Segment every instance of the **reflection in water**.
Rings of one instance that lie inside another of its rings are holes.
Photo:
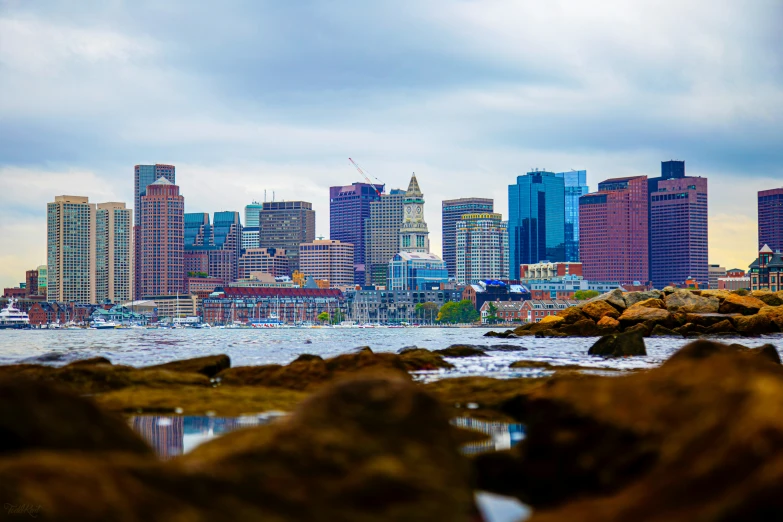
[[[267,424],[286,414],[272,411],[261,414],[236,417],[153,415],[134,416],[130,421],[132,428],[142,436],[155,450],[161,458],[168,459],[188,452],[200,444],[236,429]],[[497,422],[488,422],[467,418],[458,418],[451,421],[455,426],[475,430],[490,436],[487,440],[463,446],[462,451],[466,454],[471,454],[508,449],[516,444],[524,438],[524,430],[522,424],[509,424]]]
[[[452,420],[452,424],[458,427],[469,429],[487,434],[489,438],[482,441],[464,445],[461,449],[464,454],[469,455],[493,451],[500,451],[508,449],[522,441],[525,435],[523,424],[511,424],[499,422],[491,422],[483,421],[471,418],[461,417]]]

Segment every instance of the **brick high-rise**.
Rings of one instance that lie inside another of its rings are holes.
[[[592,281],[608,281],[622,284],[645,283],[648,277],[648,181],[646,176],[609,179],[599,184],[597,192],[582,196],[579,200],[580,255],[584,279]]]
[[[140,286],[138,298],[160,295],[170,295],[184,292],[184,198],[179,192],[179,187],[162,177],[147,187],[146,192],[140,199],[141,222],[139,229],[140,243],[139,247],[140,255],[137,259],[136,271]]]
[[[659,289],[671,284],[682,285],[689,279],[696,280],[702,288],[709,288],[708,231],[708,195],[706,178],[685,176],[685,161],[664,161],[661,168],[662,177],[648,179],[649,203],[649,255],[650,279],[655,287]]]
[[[443,261],[445,262],[449,277],[456,277],[456,223],[461,220],[463,215],[470,214],[494,213],[494,203],[493,199],[485,198],[475,198],[471,197],[442,201],[442,245]]]
[[[135,266],[141,256],[139,230],[142,220],[141,198],[146,194],[147,187],[159,179],[164,178],[174,184],[176,183],[175,174],[175,166],[163,164],[157,164],[153,165],[136,165],[134,168],[134,238],[133,236],[134,246],[134,298],[141,298],[141,287],[140,272]]]
[[[764,190],[758,192],[758,241],[760,250],[766,243],[774,252],[783,251],[783,188]]]
[[[380,193],[384,192],[384,185],[373,185],[366,183],[356,182],[350,185],[330,187],[330,238],[336,240],[354,245],[354,283],[362,285],[365,283],[366,259],[365,239],[366,221],[370,216],[370,203],[381,199]]]

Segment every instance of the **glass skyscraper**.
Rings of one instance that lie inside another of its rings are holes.
[[[579,242],[580,238],[579,229],[579,198],[589,193],[589,188],[586,183],[586,170],[573,171],[556,173],[556,176],[563,179],[565,184],[565,249],[566,261],[571,262],[580,262],[580,257]]]
[[[381,200],[381,195],[384,191],[384,185],[373,185],[366,183],[355,182],[351,185],[330,187],[330,239],[354,244],[354,282],[362,286],[365,282],[366,259],[365,240],[366,222],[370,215],[370,203]]]
[[[519,279],[520,263],[532,264],[545,260],[556,262],[566,260],[565,245],[565,181],[552,172],[536,171],[517,177],[517,183],[509,186],[509,219],[508,223],[509,243],[509,278],[513,280]]]

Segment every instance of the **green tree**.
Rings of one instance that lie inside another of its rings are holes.
[[[340,324],[344,319],[342,312],[339,308],[337,308],[332,315],[331,322],[333,324]]]
[[[601,294],[595,290],[577,290],[574,295],[574,300],[587,300],[598,296]]]
[[[330,319],[329,313],[325,311],[318,314],[317,319],[319,322],[324,323],[328,322]]]
[[[207,272],[197,272],[191,271],[187,273],[188,277],[205,278],[209,277]]]
[[[444,304],[439,313],[437,321],[441,323],[448,324],[471,323],[476,321],[480,316],[470,300],[463,300],[459,302],[449,302]]]
[[[415,313],[418,318],[426,322],[427,321],[434,322],[437,317],[439,312],[439,308],[436,303],[433,302],[417,303],[414,309]]]
[[[488,314],[485,321],[489,324],[494,324],[501,321],[497,314],[498,308],[493,302],[489,302],[488,307]]]

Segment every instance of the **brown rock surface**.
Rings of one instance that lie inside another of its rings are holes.
[[[766,305],[771,306],[779,306],[783,305],[783,292],[773,292],[766,290],[760,290],[751,292],[751,296],[763,301]]]
[[[691,323],[700,325],[706,327],[708,327],[728,319],[733,324],[734,320],[741,315],[739,314],[702,313],[704,314],[690,313],[684,315],[685,323]]]
[[[612,306],[605,301],[592,301],[581,306],[582,313],[586,315],[594,321],[598,322],[604,317],[606,316],[617,319],[620,315],[616,308]]]
[[[589,355],[608,356],[616,357],[623,356],[627,356],[646,355],[644,340],[640,334],[635,332],[626,332],[618,334],[610,335],[602,337],[592,345],[588,352]]]
[[[554,317],[562,318],[564,323],[568,324],[572,324],[576,322],[586,318],[586,316],[582,311],[581,307],[576,306],[574,307],[569,307],[558,311]],[[546,317],[543,319],[547,319]]]
[[[163,370],[175,372],[192,373],[196,373],[204,375],[208,377],[213,377],[221,371],[230,367],[230,359],[228,355],[223,354],[172,361],[168,363],[145,367],[146,370]]]
[[[644,322],[664,323],[671,321],[671,313],[666,310],[644,307],[638,305],[625,310],[619,319],[622,326],[629,326]]]
[[[434,350],[434,353],[448,357],[462,357],[483,356],[487,356],[484,349],[473,345],[456,344],[444,349]]]
[[[759,310],[759,314],[767,317],[775,324],[780,331],[783,331],[783,306],[777,307],[765,306]]]
[[[593,337],[601,335],[601,331],[593,320],[586,318],[573,323],[558,327],[558,332],[567,336],[584,337]]]
[[[602,335],[606,335],[611,333],[615,333],[619,329],[620,325],[619,321],[608,316],[604,316],[597,324],[598,327]]]
[[[763,301],[751,296],[744,296],[731,293],[725,297],[721,304],[719,309],[720,313],[738,313],[744,315],[752,315],[758,313],[758,311],[766,305]]]
[[[728,319],[724,319],[724,320],[716,323],[706,328],[704,333],[708,335],[731,334],[736,334],[737,330],[732,322]]]
[[[635,307],[661,309],[665,310],[666,308],[664,301],[662,299],[654,298],[647,299],[638,301],[633,305],[628,308]]]
[[[772,321],[768,315],[756,314],[757,315],[740,316],[736,318],[735,323],[737,331],[747,336],[754,336],[772,333],[778,331],[776,324]]]
[[[611,305],[621,312],[626,308],[626,303],[624,293],[618,288],[611,291],[593,298],[587,301],[587,303],[598,301],[604,301]]]
[[[642,301],[645,301],[651,299],[662,299],[663,295],[661,291],[655,290],[649,290],[651,291],[633,292],[629,292],[624,294],[624,298],[626,309]]]
[[[715,313],[719,311],[720,302],[718,298],[714,297],[708,297],[697,295],[690,291],[686,290],[679,290],[666,296],[664,301],[667,309],[672,312],[677,311],[688,313]]]
[[[422,348],[406,348],[399,351],[399,356],[408,371],[426,371],[440,369],[453,369],[454,365],[444,360],[443,356]]]

